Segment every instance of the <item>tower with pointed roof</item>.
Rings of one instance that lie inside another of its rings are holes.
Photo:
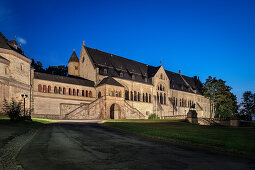
[[[79,60],[76,54],[75,49],[74,49],[72,54],[68,62],[68,75],[75,76],[79,76]]]

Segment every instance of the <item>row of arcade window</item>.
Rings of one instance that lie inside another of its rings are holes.
[[[161,91],[165,91],[165,87],[161,84],[159,86],[158,84],[157,90]]]
[[[160,95],[157,91],[157,100],[160,104],[164,104],[165,106],[166,102],[166,94],[164,93],[165,94],[160,93]]]
[[[191,100],[186,100],[182,98],[178,100],[178,98],[173,97],[172,99],[174,106],[185,107],[194,108],[195,106],[194,102]]]
[[[140,92],[132,91],[129,92],[128,90],[125,90],[125,99],[127,100],[136,101],[140,101],[144,102],[151,103],[151,94],[145,93],[142,94],[142,96]]]
[[[109,96],[120,97],[122,97],[121,92],[122,91],[118,91],[110,90],[109,92]],[[102,97],[102,94],[99,90],[98,94],[98,98]]]
[[[92,95],[92,91],[84,90],[74,89],[69,88],[67,92],[67,89],[64,87],[65,88],[59,87],[54,86],[54,90],[53,88],[55,94],[61,94],[66,95],[66,94],[70,95],[79,96],[89,97],[93,97]],[[38,91],[41,92],[47,93],[51,93],[51,87],[49,84],[48,86],[39,84],[38,87]]]

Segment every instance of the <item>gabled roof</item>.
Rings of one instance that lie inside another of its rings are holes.
[[[105,84],[110,85],[118,86],[123,87],[125,86],[122,85],[117,81],[111,77],[107,77],[103,79],[97,86],[97,87]]]
[[[160,66],[156,67],[125,58],[112,54],[88,47],[85,47],[88,54],[92,60],[93,64],[99,69],[99,74],[105,76],[116,77],[144,83],[152,84],[152,79],[159,70]],[[194,90],[200,94],[202,87],[202,83],[198,80],[194,78],[186,76],[181,75],[167,70],[165,70],[170,82],[171,89],[174,89],[187,92],[194,93]]]
[[[34,78],[37,79],[52,81],[64,83],[71,84],[80,85],[85,86],[94,87],[94,82],[83,78],[69,77],[62,76],[49,74],[39,72],[35,72],[34,74]]]
[[[73,51],[73,52],[68,62],[68,63],[71,62],[79,62],[79,60],[77,56],[75,51]]]

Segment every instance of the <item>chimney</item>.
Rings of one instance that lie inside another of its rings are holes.
[[[194,76],[194,80],[197,80],[197,76]]]
[[[181,75],[181,70],[179,70],[179,75]]]

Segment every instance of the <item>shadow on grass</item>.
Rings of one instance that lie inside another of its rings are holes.
[[[32,121],[22,120],[16,121],[12,121],[8,118],[10,117],[3,116],[0,116],[0,125],[17,126],[29,128],[38,128],[44,126],[46,124],[55,122],[55,121],[47,119],[43,119],[33,118]]]

